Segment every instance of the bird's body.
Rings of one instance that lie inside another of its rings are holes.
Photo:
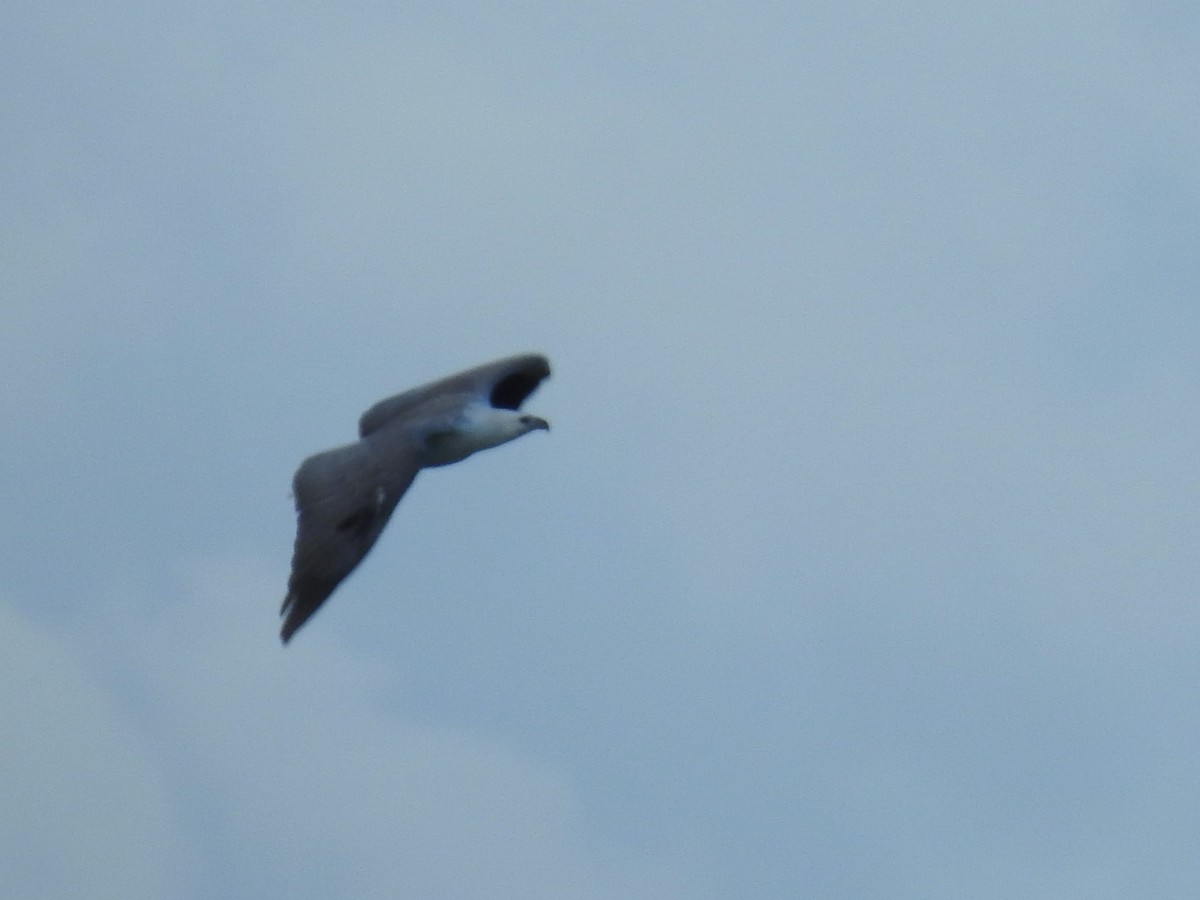
[[[544,427],[544,421],[528,415],[508,410],[496,409],[484,402],[472,402],[462,408],[452,420],[453,428],[447,429],[435,425],[424,437],[423,467],[435,467],[459,462],[475,452],[497,446],[528,433],[531,429]]]
[[[547,360],[539,355],[521,355],[483,365],[381,401],[360,417],[358,442],[313,455],[303,462],[293,478],[293,492],[298,516],[297,533],[287,595],[283,603],[281,635],[284,644],[362,560],[378,538],[398,502],[421,468],[449,465],[483,449],[498,446],[534,430],[549,429],[545,420],[519,411],[520,406],[550,372]]]

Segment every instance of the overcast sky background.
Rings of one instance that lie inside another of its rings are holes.
[[[414,898],[543,900],[773,898],[1193,898],[1200,895],[1200,468],[1200,12],[1186,2],[294,4],[9,3],[0,14],[0,440],[0,883],[12,898]],[[555,373],[527,405],[554,428],[418,479],[369,559],[284,651],[276,635],[295,528],[289,479],[303,456],[352,439],[358,415],[381,397],[468,366],[527,349],[550,355]]]

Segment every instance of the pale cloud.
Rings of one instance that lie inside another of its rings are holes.
[[[7,603],[0,603],[0,707],[3,711],[0,769],[5,773],[0,782],[0,879],[13,896],[57,898],[80,896],[126,900],[158,900],[176,895],[173,886],[188,868],[190,854],[161,762],[155,758],[154,744],[83,661],[75,647],[34,624]]]
[[[682,887],[693,882],[676,863],[613,861],[591,834],[580,796],[564,773],[503,742],[394,712],[404,706],[404,688],[389,671],[388,660],[347,653],[318,640],[280,648],[271,617],[246,599],[272,597],[278,584],[245,563],[229,562],[190,569],[182,597],[157,609],[147,620],[123,622],[131,650],[128,659],[107,659],[106,669],[147,698],[139,714],[156,724],[160,769],[170,773],[165,789],[179,806],[205,810],[191,821],[191,838],[214,890],[225,880],[295,897],[393,897],[399,892],[416,896],[546,898],[639,897],[651,883],[654,897],[698,896]]]

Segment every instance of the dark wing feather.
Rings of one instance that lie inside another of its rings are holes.
[[[378,538],[398,502],[420,469],[414,453],[383,453],[369,441],[362,441],[312,456],[302,463],[293,480],[293,490],[298,515],[297,532],[288,591],[280,612],[285,617],[280,631],[285,644],[363,559]]]

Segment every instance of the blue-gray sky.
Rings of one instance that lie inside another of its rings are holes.
[[[1189,897],[1200,895],[1200,563],[1200,262],[1200,17],[1189,3],[823,3],[9,4],[0,15],[0,429],[7,469],[0,486],[0,881],[13,897],[168,900],[232,897],[569,900],[842,897],[937,899]],[[556,373],[528,405],[555,428],[418,479],[371,557],[284,651],[275,635],[294,531],[289,478],[304,455],[352,439],[358,413],[385,395],[479,362],[527,349],[548,353]]]

